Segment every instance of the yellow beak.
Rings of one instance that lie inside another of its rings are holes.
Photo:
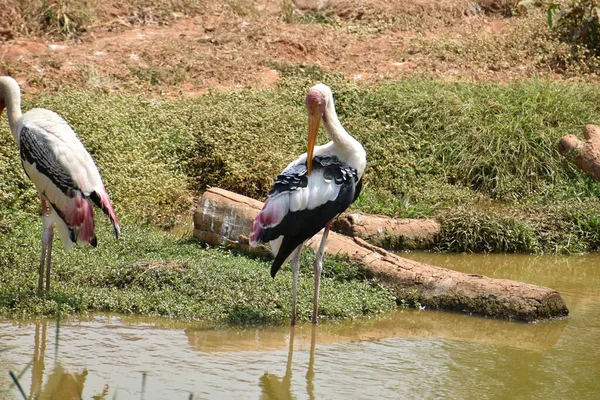
[[[310,175],[312,171],[312,166],[313,156],[315,144],[319,129],[321,119],[319,113],[309,113],[308,133],[307,154],[307,175]]]

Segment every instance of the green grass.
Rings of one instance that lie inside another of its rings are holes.
[[[592,85],[563,83],[557,84],[535,80],[510,85],[455,83],[418,79],[375,86],[357,86],[339,77],[319,72],[319,76],[334,88],[338,112],[345,127],[365,145],[368,156],[364,193],[354,208],[395,216],[431,216],[458,205],[475,205],[493,202],[499,207],[520,203],[543,207],[556,201],[572,200],[578,203],[593,201],[600,193],[599,186],[557,152],[556,143],[561,136],[580,132],[584,123],[595,122],[600,110],[597,101],[598,90]],[[302,66],[289,66],[285,71],[285,78],[277,88],[233,93],[216,92],[194,99],[150,101],[140,98],[108,96],[99,92],[52,94],[37,100],[36,105],[54,109],[70,121],[98,163],[118,212],[142,221],[170,227],[191,208],[190,194],[198,194],[209,186],[218,186],[263,200],[275,176],[287,163],[305,150],[306,122],[304,95],[312,80],[316,70]],[[21,171],[16,148],[5,124],[0,127],[0,201],[10,209],[34,211],[37,207],[34,190]]]
[[[116,242],[112,237],[108,223],[99,224],[99,244],[97,248],[79,247],[68,253],[55,245],[51,294],[45,299],[35,295],[41,230],[38,217],[25,212],[14,212],[1,217],[7,227],[0,236],[0,315],[23,317],[38,314],[54,314],[59,306],[62,312],[84,312],[91,310],[239,323],[286,323],[289,319],[291,308],[291,273],[289,267],[284,268],[273,280],[268,273],[269,262],[249,258],[221,249],[205,249],[196,241],[189,239],[179,240],[155,228],[134,223],[129,220],[123,221],[123,237]],[[355,266],[342,260],[327,257],[322,283],[320,314],[322,319],[336,319],[371,315],[391,310],[395,305],[393,296],[374,281],[367,281]],[[299,281],[299,319],[309,321],[312,310],[312,255],[307,254],[304,258]]]
[[[169,228],[180,222],[189,223],[193,198],[209,186],[218,186],[263,200],[277,173],[306,148],[306,114],[303,97],[314,80],[305,76],[318,73],[334,90],[338,112],[345,127],[366,146],[368,157],[364,191],[352,209],[401,217],[436,217],[442,221],[440,251],[582,252],[600,249],[599,185],[557,152],[556,143],[561,136],[580,132],[584,123],[594,123],[600,112],[597,87],[589,84],[544,82],[535,80],[507,85],[452,82],[417,79],[363,87],[307,66],[288,66],[280,84],[274,88],[231,93],[214,91],[198,98],[153,101],[137,97],[107,95],[101,92],[65,92],[46,95],[35,101],[35,106],[51,108],[69,120],[95,159],[124,226],[123,240],[113,242],[102,223],[99,249],[84,248],[67,255],[57,250],[53,296],[45,302],[34,296],[40,230],[39,199],[19,166],[17,149],[3,116],[0,128],[0,309],[2,313],[52,313],[58,303],[67,310],[84,311],[90,309],[236,321],[281,321],[289,314],[290,278],[285,274],[272,281],[268,276],[268,263],[217,250],[203,250],[194,242],[177,240],[148,226]],[[323,314],[332,318],[381,312],[387,307],[390,295],[376,284],[365,280],[341,260],[324,269],[338,271],[325,280],[323,292]],[[308,317],[312,274],[307,270],[301,285],[302,315]],[[182,268],[147,268],[154,263],[179,263]],[[25,100],[25,110],[34,105]]]

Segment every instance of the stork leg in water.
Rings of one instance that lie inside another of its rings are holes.
[[[296,248],[295,252],[291,261],[292,271],[292,304],[291,325],[294,326],[296,325],[296,318],[297,300],[298,282],[298,278],[300,267],[300,257],[302,249],[302,244]]]

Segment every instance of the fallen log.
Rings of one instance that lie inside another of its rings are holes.
[[[359,238],[351,238],[331,231],[327,244],[327,254],[347,254],[349,261],[363,265],[366,274],[377,278],[394,292],[398,302],[402,300],[417,303],[432,309],[448,310],[512,320],[534,321],[566,316],[568,312],[565,302],[557,291],[550,288],[528,284],[511,280],[489,278],[481,275],[463,273],[433,266],[402,258],[370,244]],[[248,246],[248,236],[254,219],[262,207],[262,202],[218,188],[212,188],[205,192],[199,200],[194,215],[194,236],[205,243],[212,245],[226,245],[253,254],[266,255],[269,251],[268,247],[262,246],[253,249]],[[315,250],[321,239],[320,233],[306,243]]]
[[[386,249],[397,250],[421,250],[431,248],[438,243],[440,230],[440,225],[437,221],[430,219],[396,219],[384,216],[372,215],[360,213],[344,213],[337,218],[332,225],[332,230],[347,236],[356,237],[363,239],[369,243]]]
[[[561,138],[558,145],[559,152],[562,154],[573,154],[575,158],[575,162],[577,166],[593,178],[600,181],[600,127],[588,123],[584,128],[584,134],[585,142],[580,141],[576,135],[568,135]]]

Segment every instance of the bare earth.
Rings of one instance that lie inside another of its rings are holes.
[[[228,0],[205,6],[191,17],[175,12],[167,22],[154,20],[152,16],[131,18],[131,11],[113,7],[111,1],[85,33],[76,39],[65,40],[56,35],[37,38],[24,35],[0,25],[0,73],[15,76],[29,95],[70,86],[82,88],[100,88],[110,92],[126,91],[171,96],[203,94],[209,89],[228,90],[273,86],[280,78],[282,65],[315,65],[328,72],[337,72],[358,82],[373,82],[423,74],[445,79],[508,81],[535,76],[551,76],[557,79],[566,79],[540,62],[537,55],[524,48],[545,28],[543,15],[532,11],[520,16],[504,16],[500,8],[511,1],[421,0],[405,1],[367,0],[359,2],[344,0],[320,0],[328,6],[321,11],[300,10],[312,4],[310,0],[291,2],[273,0],[245,1]],[[325,16],[327,21],[318,21],[319,16]]]

